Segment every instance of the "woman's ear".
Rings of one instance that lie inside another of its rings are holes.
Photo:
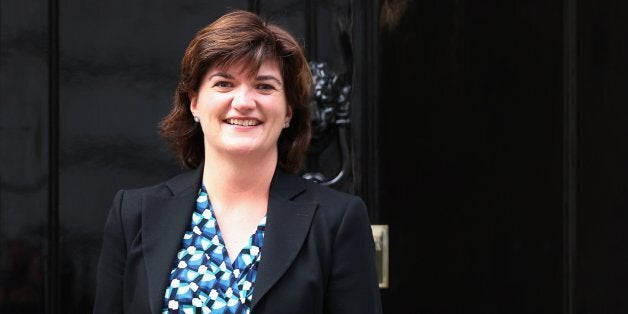
[[[197,104],[198,96],[196,92],[192,90],[188,92],[188,97],[190,100],[190,110],[193,115],[194,115],[196,110],[197,110]]]
[[[286,119],[289,121],[292,117],[292,107],[289,105],[287,105]]]

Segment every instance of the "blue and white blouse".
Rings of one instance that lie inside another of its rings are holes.
[[[250,313],[250,307],[257,269],[261,256],[260,252],[263,242],[266,217],[262,219],[255,232],[249,239],[248,244],[244,246],[234,262],[230,261],[226,248],[204,185],[199,190],[196,209],[193,213],[189,229],[184,235],[181,249],[177,254],[169,279],[170,283],[165,292],[162,313],[198,313],[231,314]]]

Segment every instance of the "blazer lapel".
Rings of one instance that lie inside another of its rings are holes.
[[[189,225],[192,213],[195,208],[195,203],[200,186],[202,170],[202,165],[195,170],[176,177],[166,183],[172,194],[160,195],[149,194],[145,196],[142,211],[142,238],[143,253],[146,265],[150,306],[153,313],[159,313],[162,307],[163,298],[168,276],[172,267],[176,253],[180,248],[183,235]]]
[[[292,263],[303,244],[311,224],[317,204],[298,202],[291,200],[304,191],[305,187],[298,177],[288,175],[277,169],[271,187],[264,240],[261,252],[261,257],[252,298],[252,309],[285,272]]]

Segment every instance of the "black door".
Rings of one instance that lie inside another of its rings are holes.
[[[228,5],[212,1],[77,1],[65,0],[33,1],[0,1],[0,313],[90,313],[93,300],[95,271],[104,221],[115,190],[154,184],[182,171],[155,132],[157,123],[170,107],[183,50],[194,32],[230,9],[254,10],[288,27],[303,41],[314,69],[322,69],[318,87],[329,96],[314,100],[316,134],[303,174],[320,182],[364,197],[373,223],[389,226],[389,281],[382,289],[384,313],[628,313],[625,233],[628,139],[627,49],[628,6],[620,1],[413,1],[409,0],[333,1],[230,1]]]

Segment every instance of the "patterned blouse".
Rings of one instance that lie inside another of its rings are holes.
[[[170,283],[165,292],[162,313],[206,313],[231,314],[250,313],[250,307],[257,269],[261,256],[260,252],[263,242],[266,217],[262,219],[255,232],[249,239],[248,244],[244,246],[234,262],[230,261],[226,248],[204,185],[199,190],[196,209],[193,213],[189,229],[183,236],[182,247],[177,254],[169,279]]]

